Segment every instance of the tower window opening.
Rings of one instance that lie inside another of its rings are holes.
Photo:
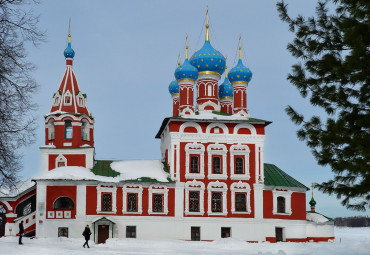
[[[88,124],[86,120],[83,120],[82,123],[81,128],[81,132],[82,140],[87,141],[91,140],[89,138],[89,129]]]
[[[54,140],[55,138],[55,125],[54,120],[50,120],[49,126],[48,129],[48,139],[50,140]]]
[[[65,139],[72,139],[73,133],[72,122],[73,121],[68,119],[66,120],[65,121]]]
[[[213,92],[212,86],[210,83],[207,87],[208,91],[208,96],[212,96]]]

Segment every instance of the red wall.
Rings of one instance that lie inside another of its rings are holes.
[[[66,154],[62,154],[67,160],[67,166],[77,166],[86,167],[86,155],[84,154],[72,154],[70,155]],[[49,154],[49,170],[56,168],[55,161],[59,154]]]
[[[273,196],[272,191],[268,190],[264,190],[266,191],[263,191],[263,200],[264,206],[263,204],[264,212],[264,218],[284,219],[299,220],[306,220],[306,197],[305,193],[303,193],[293,192],[291,196],[291,202],[292,214],[290,215],[273,215]]]
[[[65,196],[71,198],[73,201],[75,206],[73,210],[68,210],[66,211],[71,211],[71,218],[75,218],[76,212],[77,201],[76,198],[76,190],[77,190],[76,186],[47,186],[46,203],[46,211],[53,211],[53,206],[54,202],[57,198]]]

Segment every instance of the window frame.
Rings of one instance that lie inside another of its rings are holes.
[[[200,172],[199,155],[190,155],[190,173],[193,174],[199,174]],[[195,173],[193,170],[193,159],[197,158],[195,159],[197,159],[197,170]]]
[[[152,209],[154,213],[163,213],[164,209],[164,198],[163,194],[154,193],[152,195],[152,199],[153,207]],[[156,209],[156,198],[160,198],[160,210]]]
[[[149,186],[149,203],[148,214],[154,214],[159,215],[163,214],[167,215],[168,213],[168,194],[169,190],[167,186],[163,185],[158,185],[154,184]],[[162,212],[155,212],[153,209],[154,203],[154,195],[162,195]]]
[[[235,156],[235,175],[244,174],[245,174],[245,170],[244,157],[239,156]],[[241,167],[241,170],[241,172],[238,172],[238,167]],[[240,165],[240,163],[238,163],[238,159],[239,159],[243,162],[241,162],[241,166]]]
[[[215,143],[217,144],[211,144],[207,146],[208,158],[208,179],[218,179],[223,180],[227,179],[227,151],[228,151],[226,146],[227,145]],[[221,173],[214,173],[213,170],[213,158],[216,157],[220,157],[220,161]]]
[[[52,210],[64,211],[65,210],[75,210],[76,206],[75,203],[72,198],[71,198],[67,196],[61,196],[57,198],[56,198],[53,203]],[[55,203],[59,200],[64,198],[66,198],[70,200],[71,203],[72,201],[73,208],[56,208],[55,205]]]
[[[58,227],[58,237],[64,237],[68,238],[69,232],[69,231],[68,227]],[[66,233],[66,235],[62,235],[61,232],[64,233]]]
[[[231,194],[231,213],[234,214],[251,214],[251,189],[249,184],[245,182],[239,181],[240,182],[235,182],[230,186]],[[246,196],[246,211],[237,211],[236,208],[236,194],[239,193],[244,193]]]
[[[222,174],[222,160],[221,156],[217,155],[212,155],[212,174]],[[216,173],[216,166],[218,166],[218,170]],[[217,158],[219,162],[218,161],[216,165]]]
[[[189,191],[189,212],[192,213],[199,213],[200,211],[200,191],[199,191],[191,190],[193,191]],[[191,193],[197,194],[198,195],[197,200],[197,206],[198,210],[196,211],[192,210],[192,200]]]
[[[235,212],[247,212],[247,194],[243,192],[236,192],[235,195]],[[238,201],[238,196],[240,196],[240,195],[244,196],[244,201]],[[244,210],[238,210],[238,204],[240,207],[240,205],[244,206]]]
[[[137,213],[138,211],[138,194],[136,193],[127,193],[127,212],[133,213]],[[131,205],[130,207],[130,202],[133,202],[131,201],[130,200],[130,196],[132,195],[136,196],[134,198],[136,204],[135,207],[136,209],[134,210],[132,210],[130,209]]]
[[[137,236],[137,227],[135,226],[126,226],[126,238],[136,238]],[[134,230],[129,231],[129,228],[133,228]],[[134,233],[133,237],[132,234],[132,233]]]
[[[273,196],[273,215],[291,215],[292,213],[291,199],[293,191],[285,188],[275,188],[272,190]],[[278,212],[278,205],[277,198],[279,197],[284,197],[285,199],[285,213],[282,213]]]
[[[184,211],[185,216],[192,215],[204,215],[205,211],[204,210],[204,194],[205,186],[203,182],[194,180],[193,181],[189,181],[185,183],[185,213]],[[199,212],[191,212],[190,209],[190,192],[199,192]]]
[[[185,169],[186,169],[185,178],[190,179],[204,179],[205,176],[204,171],[204,157],[205,147],[203,144],[197,143],[189,143],[185,145],[185,151],[186,153],[185,158],[186,156]],[[191,173],[190,170],[190,158],[191,156],[195,156],[198,155],[199,157],[199,173]]]
[[[123,195],[123,204],[122,213],[125,214],[142,214],[143,211],[142,206],[142,198],[143,188],[141,184],[125,184],[122,189]],[[136,212],[128,211],[128,194],[137,194],[137,210]]]
[[[64,139],[67,140],[72,140],[73,138],[73,124],[72,126],[73,120],[68,118],[66,119],[64,119]],[[69,134],[68,130],[70,130],[70,135],[71,133],[70,138],[68,134]],[[69,124],[68,126],[66,125]]]
[[[251,178],[250,173],[250,155],[251,151],[248,144],[235,144],[230,147],[230,167],[231,171],[230,178],[232,180],[248,180]],[[237,158],[239,157],[243,158],[244,168],[243,166],[244,173],[242,174],[236,173],[236,158]]]
[[[211,193],[211,204],[212,202],[211,207],[212,213],[222,213],[223,211],[222,196],[223,196],[222,192],[216,191]],[[215,203],[214,198],[215,200],[214,196],[217,195],[221,196],[217,199],[216,204],[219,204],[219,210],[214,210],[214,205]]]
[[[228,214],[227,207],[227,193],[228,187],[227,189],[227,184],[223,182],[215,181],[217,182],[210,182],[207,187],[208,193],[208,209],[207,214],[211,216],[214,215],[220,215],[225,216]],[[213,212],[212,207],[212,193],[216,193],[214,192],[221,193],[221,205],[222,211],[220,212]]]
[[[101,195],[101,211],[104,212],[112,212],[113,204],[112,200],[113,196],[111,192],[102,192]],[[104,197],[107,195],[111,196],[110,197],[110,204],[109,208],[105,209],[104,206],[104,202],[105,204]],[[106,210],[109,209],[111,210]]]
[[[199,226],[191,226],[191,241],[201,241],[201,227]],[[195,236],[193,234],[195,233]],[[197,234],[198,232],[198,235],[196,235]]]
[[[113,184],[100,184],[96,187],[97,189],[97,206],[96,210],[97,214],[115,214],[117,211],[117,187]],[[103,211],[102,208],[102,194],[104,194],[105,193],[111,193],[112,210],[110,211]]]

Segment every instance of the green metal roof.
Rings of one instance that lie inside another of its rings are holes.
[[[304,188],[308,190],[310,189],[303,184],[296,180],[292,177],[276,166],[272,164],[266,163],[264,163],[264,176],[265,174],[264,184],[268,186],[274,186],[293,187]]]
[[[110,177],[115,177],[119,175],[120,175],[120,173],[112,169],[111,166],[110,166],[113,161],[114,160],[95,160],[95,164],[93,168],[90,170],[96,175]]]

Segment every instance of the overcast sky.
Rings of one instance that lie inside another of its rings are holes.
[[[228,58],[229,69],[235,66],[237,58],[238,36],[242,34],[243,60],[254,74],[247,91],[248,109],[252,117],[273,121],[266,129],[265,153],[264,157],[265,163],[273,163],[307,186],[314,182],[321,182],[333,177],[329,168],[318,166],[313,156],[305,144],[297,139],[296,132],[297,128],[290,120],[283,110],[288,104],[307,116],[323,113],[320,109],[311,106],[286,79],[293,63],[297,62],[286,49],[286,45],[293,37],[286,24],[280,21],[274,1],[214,1],[86,1],[44,1],[34,10],[41,15],[39,26],[47,31],[47,41],[36,48],[29,46],[29,60],[38,66],[34,76],[40,86],[39,92],[34,98],[40,107],[36,114],[39,125],[35,144],[24,149],[24,168],[21,173],[22,178],[28,178],[40,172],[40,156],[39,147],[44,144],[44,115],[50,111],[53,93],[57,90],[65,69],[65,62],[63,54],[67,41],[68,21],[71,17],[72,48],[76,51],[74,69],[82,92],[87,93],[89,110],[95,116],[95,143],[97,159],[160,159],[160,141],[154,137],[164,118],[172,115],[172,100],[168,91],[168,85],[173,80],[179,51],[184,60],[186,32],[189,36],[189,50],[191,55],[203,45],[205,32],[204,28],[206,7],[209,6],[210,31],[210,40],[213,46]],[[317,202],[317,211],[331,217],[365,214],[346,210],[335,197],[330,197],[315,191],[315,198]],[[315,1],[288,1],[291,15],[302,14],[306,16],[314,13]],[[307,200],[311,197],[308,191]]]

